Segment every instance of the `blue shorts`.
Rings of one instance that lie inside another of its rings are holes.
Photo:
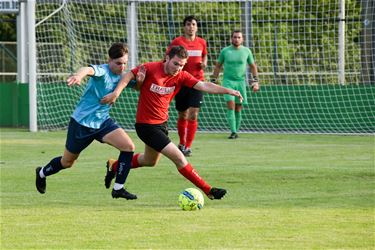
[[[78,154],[82,151],[95,140],[99,141],[99,142],[103,143],[102,139],[106,135],[111,132],[119,128],[120,128],[110,117],[97,129],[87,127],[83,126],[77,122],[72,118],[71,118],[69,123],[67,136],[66,143],[66,149],[70,152],[74,154]]]

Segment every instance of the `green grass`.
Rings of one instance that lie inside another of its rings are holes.
[[[105,189],[103,182],[105,160],[110,157],[117,158],[117,151],[109,146],[95,142],[83,152],[75,166],[48,178],[46,194],[40,195],[34,187],[35,167],[46,164],[49,160],[63,152],[65,141],[65,132],[43,132],[33,133],[10,129],[1,129],[1,249],[248,249],[375,249],[375,195],[374,136],[368,136],[241,134],[238,140],[226,140],[227,134],[208,134],[198,133],[193,148],[193,156],[188,160],[211,185],[228,188],[228,193],[224,200],[217,201],[205,200],[205,207],[200,211],[181,211],[177,205],[178,194],[182,189],[193,186],[181,176],[171,162],[163,157],[157,167],[132,170],[127,181],[127,189],[137,194],[139,200],[131,201],[111,199],[110,190]],[[137,145],[137,152],[143,150],[143,145],[134,133],[129,133]],[[177,143],[177,135],[171,132],[171,138]]]

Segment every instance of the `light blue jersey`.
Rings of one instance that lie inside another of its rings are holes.
[[[101,124],[109,118],[109,112],[111,105],[107,104],[101,104],[100,101],[104,96],[114,91],[121,77],[122,76],[112,73],[108,64],[103,64],[101,65],[90,65],[94,70],[95,72],[93,76],[91,76],[76,108],[72,115],[72,118],[82,125],[86,127],[97,129],[100,128]]]

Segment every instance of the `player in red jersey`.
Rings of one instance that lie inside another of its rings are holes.
[[[173,144],[168,136],[168,130],[167,126],[169,105],[176,93],[184,86],[196,89],[204,92],[216,94],[227,94],[235,96],[242,99],[241,94],[237,91],[225,88],[209,82],[203,82],[197,79],[189,73],[182,70],[187,61],[188,53],[186,49],[182,46],[172,46],[164,61],[146,63],[132,70],[123,76],[116,88],[113,92],[103,97],[101,103],[106,104],[110,104],[114,103],[122,91],[130,81],[143,72],[139,72],[143,66],[145,75],[143,83],[139,87],[140,92],[136,117],[136,122],[135,126],[138,137],[145,143],[145,149],[144,153],[135,154],[132,160],[132,168],[137,168],[143,166],[155,166],[159,160],[162,153],[174,163],[181,174],[199,188],[211,199],[221,199],[226,193],[225,189],[213,187],[203,180],[175,144]],[[115,172],[117,164],[111,164],[112,168],[107,168],[107,172],[105,180],[106,187],[109,188]]]
[[[179,137],[179,143],[178,148],[183,152],[185,156],[191,156],[192,153],[191,148],[198,126],[198,113],[203,100],[203,93],[200,91],[193,88],[186,87],[182,87],[175,97],[175,106],[178,112],[177,128]],[[196,34],[198,30],[198,21],[196,17],[192,16],[186,16],[183,21],[184,35],[177,37],[172,41],[167,49],[167,54],[171,46],[181,45],[188,51],[189,57],[183,69],[183,70],[188,72],[199,80],[204,81],[204,70],[207,65],[207,46],[206,41],[202,38],[197,36]]]

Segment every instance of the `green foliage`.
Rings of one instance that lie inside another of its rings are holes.
[[[0,29],[0,41],[16,41],[17,37],[16,30],[16,15],[14,14],[0,14],[0,24],[1,22]]]
[[[242,29],[254,54],[264,84],[338,84],[338,52],[339,0],[304,0],[272,1],[243,1],[208,1],[203,3],[199,1],[165,1],[135,2],[137,13],[137,42],[139,63],[150,61],[161,60],[170,41],[181,33],[182,16],[195,14],[200,20],[199,35],[207,39],[209,54],[209,72],[214,64],[221,49],[230,44],[230,34],[235,29]],[[47,46],[55,47],[58,55],[64,62],[58,72],[74,71],[83,63],[102,63],[108,47],[115,40],[127,41],[128,15],[129,1],[114,1],[110,4],[99,1],[85,1],[81,2],[69,1],[64,9],[38,27],[39,38],[48,37],[55,41]],[[361,2],[354,0],[346,0],[346,13],[346,66],[346,72],[357,72],[357,74],[347,74],[347,82],[354,83],[360,82],[361,65],[360,61],[361,53],[359,44],[361,29]],[[60,5],[50,3],[38,4],[38,20],[44,18]],[[40,55],[41,72],[47,72],[57,66],[47,63],[48,57]],[[246,25],[244,15],[249,15],[251,21]],[[252,26],[246,30],[247,25]],[[40,45],[44,42],[39,40]]]

